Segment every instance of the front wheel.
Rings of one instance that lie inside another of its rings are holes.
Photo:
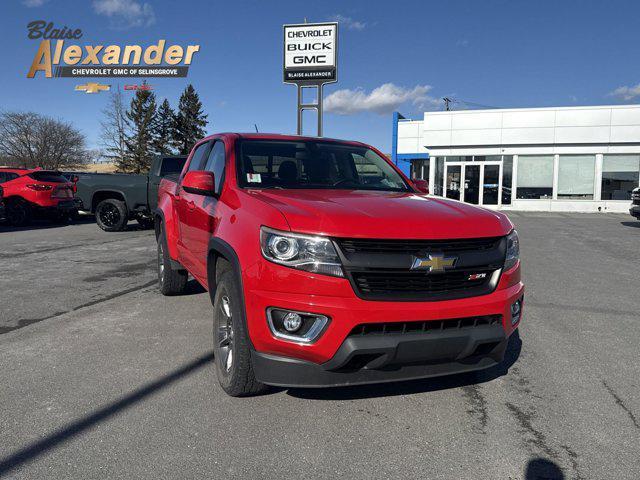
[[[241,306],[241,291],[238,280],[231,269],[222,274],[216,285],[213,320],[214,328],[214,352],[217,376],[221,386],[228,395],[235,397],[254,395],[265,391],[268,387],[256,380],[251,361],[250,345]]]

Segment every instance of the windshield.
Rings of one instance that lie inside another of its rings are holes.
[[[257,188],[308,189],[323,189],[401,191],[410,191],[409,187],[387,161],[369,148],[317,141],[290,141],[244,140],[240,142],[238,166],[240,186]]]

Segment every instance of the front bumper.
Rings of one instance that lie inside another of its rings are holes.
[[[394,334],[348,337],[331,360],[322,364],[256,352],[251,356],[256,377],[262,382],[273,386],[314,388],[319,387],[340,386],[408,380],[453,374],[488,368],[496,365],[503,360],[508,340],[501,325],[425,333]]]
[[[632,205],[629,211],[632,216],[638,219],[640,219],[640,205]]]
[[[252,358],[257,378],[264,383],[283,386],[331,386],[381,382],[443,375],[491,367],[502,360],[508,339],[518,325],[511,325],[511,305],[524,296],[524,287],[520,280],[520,265],[503,273],[495,290],[489,294],[459,299],[427,302],[379,301],[364,300],[356,296],[347,279],[309,274],[273,264],[262,262],[244,271],[245,306],[249,336],[253,347]],[[444,320],[496,315],[501,317],[501,323],[484,328],[384,336],[380,338],[354,338],[351,333],[358,325],[400,322],[435,322]],[[299,344],[275,338],[266,322],[266,310],[270,307],[320,314],[330,318],[330,323],[314,344]]]

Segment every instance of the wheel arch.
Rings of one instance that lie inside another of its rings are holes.
[[[233,247],[220,238],[212,237],[209,242],[207,261],[207,281],[210,298],[213,306],[216,289],[216,272],[218,260],[223,259],[229,263],[238,280],[241,294],[240,304],[243,315],[243,320],[245,329],[251,349],[255,350],[251,339],[246,310],[242,272],[242,270],[239,258]]]
[[[94,192],[92,196],[91,203],[91,212],[95,213],[97,205],[101,202],[108,199],[114,199],[119,200],[124,202],[128,212],[129,208],[126,201],[126,197],[123,191],[111,189],[106,190],[99,190]]]

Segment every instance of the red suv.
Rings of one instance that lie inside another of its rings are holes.
[[[524,289],[520,276],[519,243],[514,227],[505,215],[455,201],[425,195],[376,149],[361,143],[316,138],[259,134],[222,134],[209,137],[196,144],[178,180],[162,180],[156,217],[159,287],[168,296],[184,291],[189,273],[209,291],[213,306],[214,351],[220,384],[228,394],[236,396],[258,393],[267,385],[317,387],[371,383],[436,376],[487,368],[502,362],[509,337],[521,321]]]
[[[74,185],[67,180],[60,172],[37,169],[26,169],[0,168],[0,183],[4,190],[4,200],[6,207],[6,214],[8,222],[16,226],[27,225],[34,216],[44,216],[58,223],[64,223],[69,220],[69,216],[76,208],[74,201]]]

